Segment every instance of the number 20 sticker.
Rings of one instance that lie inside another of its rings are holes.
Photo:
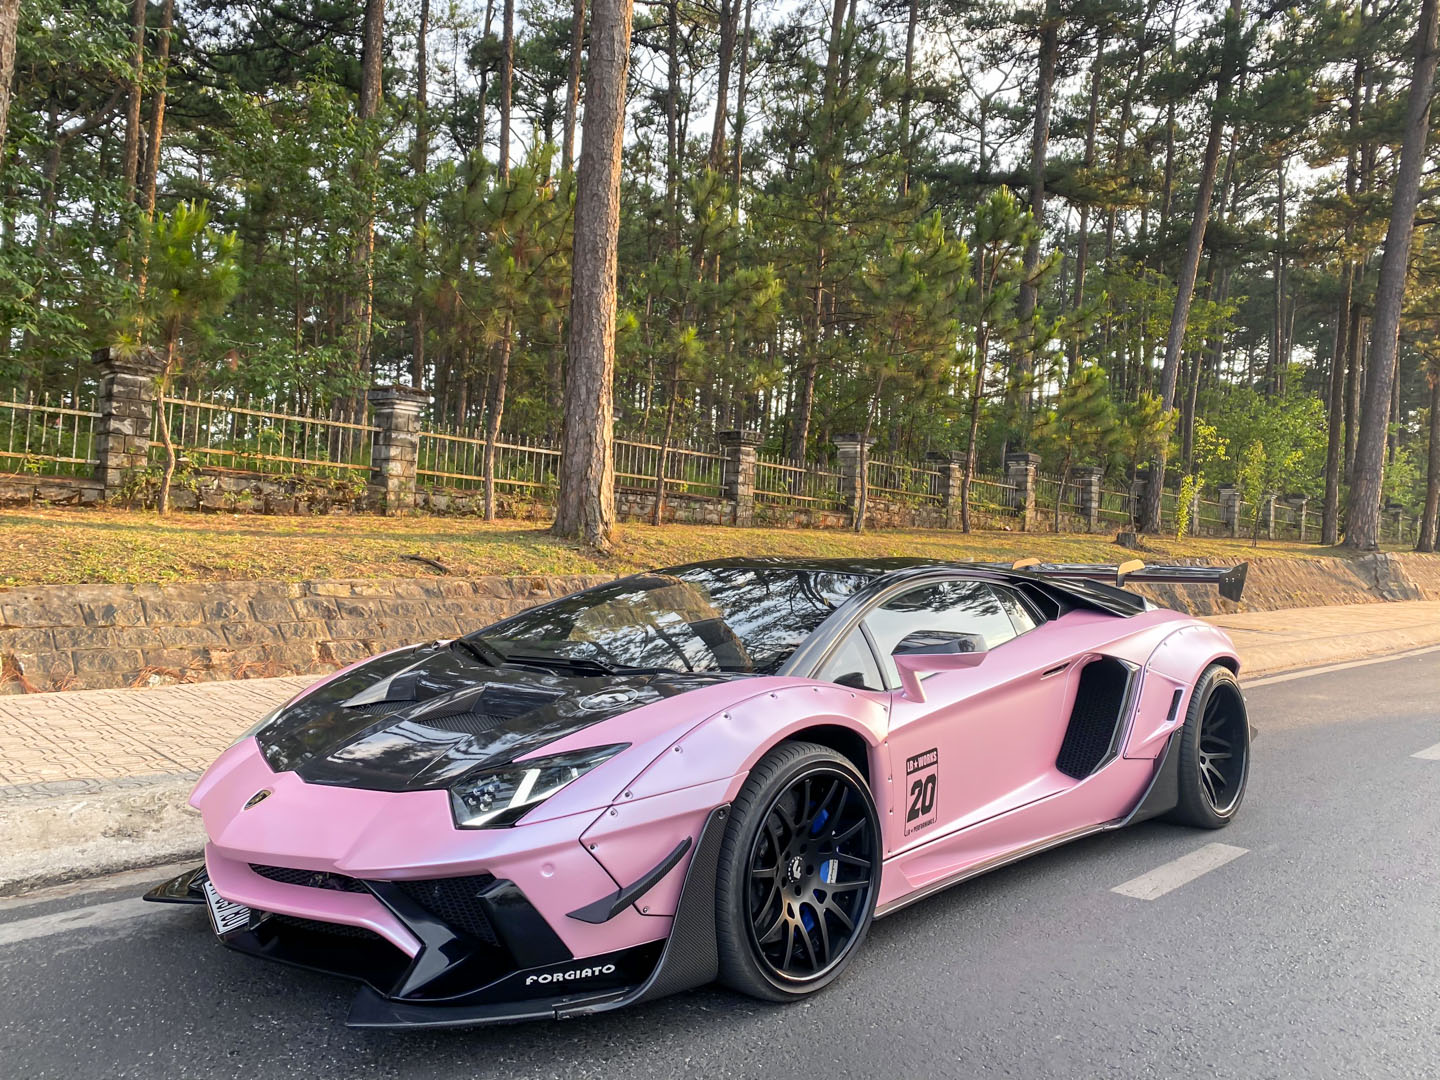
[[[906,759],[906,794],[907,806],[904,832],[907,837],[917,831],[935,824],[938,816],[936,810],[938,782],[938,748],[933,748]]]

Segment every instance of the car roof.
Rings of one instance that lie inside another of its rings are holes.
[[[796,572],[821,572],[853,574],[875,579],[864,591],[868,593],[888,580],[922,576],[927,571],[950,573],[972,573],[977,579],[1015,583],[1032,582],[1057,599],[1063,598],[1062,607],[1080,606],[1114,615],[1130,616],[1146,609],[1148,603],[1139,595],[1124,589],[1094,581],[1070,580],[1058,581],[1022,568],[1015,568],[1003,563],[988,563],[965,560],[952,561],[902,556],[862,558],[820,558],[805,556],[740,556],[713,560],[704,560],[652,571],[656,574],[673,574],[695,570],[732,569],[769,569]]]

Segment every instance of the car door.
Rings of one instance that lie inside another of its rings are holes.
[[[861,620],[881,659],[882,672],[892,688],[899,685],[891,654],[907,636],[917,633],[948,637],[967,635],[983,640],[987,653],[982,663],[967,669],[933,673],[924,679],[926,701],[918,702],[892,689],[889,741],[894,812],[887,816],[888,848],[892,853],[924,844],[1064,788],[1065,780],[1054,769],[1055,753],[1064,731],[1068,686],[1043,644],[1047,629],[1011,590],[984,581],[952,580],[919,585],[881,603]]]

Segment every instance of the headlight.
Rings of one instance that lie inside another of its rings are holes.
[[[256,723],[239,736],[230,744],[232,747],[260,733],[277,719],[286,706],[282,705],[272,710]]]
[[[450,789],[453,815],[458,828],[498,827],[512,824],[527,812],[545,801],[570,783],[626,748],[630,744],[618,744],[527,760],[469,776]]]

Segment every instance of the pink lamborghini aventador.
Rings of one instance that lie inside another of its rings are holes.
[[[767,1001],[801,999],[841,976],[874,919],[981,872],[1071,839],[1159,815],[1203,829],[1224,826],[1238,810],[1247,782],[1250,734],[1234,648],[1223,632],[1123,589],[1127,581],[1209,584],[1238,600],[1246,568],[942,564],[914,560],[804,561],[757,558],[709,562],[635,575],[527,611],[464,637],[394,650],[335,673],[267,716],[216,760],[192,794],[209,837],[204,864],[154,888],[149,900],[205,904],[218,938],[232,949],[350,977],[361,984],[348,1022],[373,1027],[466,1025],[601,1012],[716,980]]]

